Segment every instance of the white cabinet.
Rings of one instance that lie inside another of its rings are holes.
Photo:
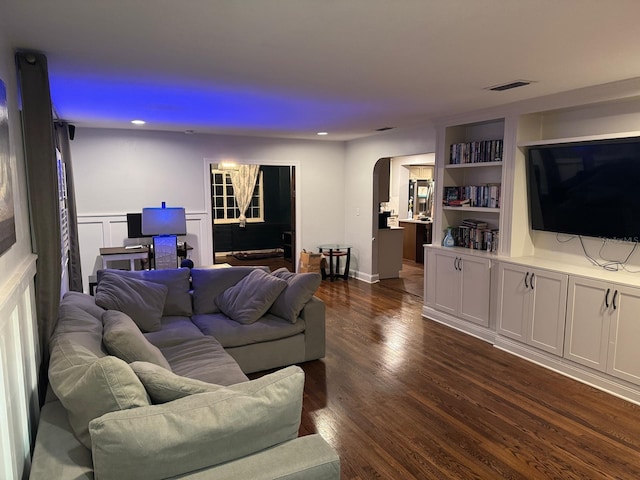
[[[569,282],[569,293],[567,311],[567,322],[565,338],[565,358],[640,385],[640,350],[636,341],[640,336],[640,289],[597,280],[578,277],[572,277]]]
[[[427,304],[433,308],[443,312],[482,326],[489,327],[490,281],[490,259],[460,253],[458,249],[450,251],[436,248],[428,250],[427,273],[429,279],[427,297]]]
[[[545,351],[561,356],[563,351],[568,275],[554,272],[501,262],[498,266],[497,299],[497,333],[512,338]]]

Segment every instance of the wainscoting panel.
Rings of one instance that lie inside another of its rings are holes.
[[[39,412],[37,378],[41,359],[38,343],[35,309],[34,280],[36,269],[36,255],[30,255],[0,286],[0,478],[14,479],[26,476],[30,466],[30,449],[35,437]]]
[[[83,277],[83,288],[85,293],[89,293],[89,277],[95,276],[98,269],[102,269],[102,262],[99,252],[99,248],[150,243],[151,238],[133,239],[127,239],[127,232],[126,213],[100,216],[94,215],[88,216],[78,215],[78,226],[81,262]],[[208,216],[204,213],[187,213],[187,237],[179,237],[180,241],[186,241],[193,249],[188,251],[188,257],[192,259],[196,266],[213,264],[213,253],[211,235],[211,227],[208,223]],[[128,268],[128,262],[124,261],[121,267],[117,264],[109,264],[117,268]]]

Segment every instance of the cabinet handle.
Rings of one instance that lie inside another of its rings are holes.
[[[608,288],[605,295],[605,304],[606,308],[609,308],[609,304],[608,299],[610,291],[610,288]]]
[[[534,290],[535,288],[535,273],[531,273],[530,284],[531,289]]]
[[[529,287],[528,282],[529,272],[526,272],[525,278],[524,280],[525,288],[528,289]]]
[[[462,271],[462,258],[460,258],[459,257],[458,262],[459,271]]]
[[[615,311],[617,309],[616,300],[616,299],[618,292],[619,291],[615,290],[614,293],[612,300],[612,306]]]
[[[454,268],[457,272],[458,271],[458,267],[457,262],[458,262],[458,258],[457,256],[454,260]]]

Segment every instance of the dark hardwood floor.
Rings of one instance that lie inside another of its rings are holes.
[[[302,364],[306,378],[301,435],[318,432],[336,449],[341,458],[342,480],[381,479],[640,479],[640,407],[599,391],[501,351],[482,341],[421,317],[422,298],[383,282],[371,285],[350,278],[346,281],[323,282],[317,294],[327,305],[327,351],[325,359]]]

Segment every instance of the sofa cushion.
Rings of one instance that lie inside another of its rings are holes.
[[[201,333],[198,337],[184,338],[178,343],[155,344],[161,351],[171,366],[172,370],[175,374],[215,384],[228,385],[246,381],[247,377],[242,371],[236,361],[229,355],[215,338],[206,336]]]
[[[193,293],[193,309],[195,314],[216,313],[220,311],[215,301],[220,294],[237,283],[243,278],[253,271],[260,267],[246,266],[237,266],[229,268],[195,268],[191,270]]]
[[[252,324],[244,325],[230,319],[221,313],[216,314],[194,315],[192,321],[202,332],[215,338],[225,348],[235,347],[276,340],[296,335],[305,331],[305,322],[302,318],[294,324],[268,313]]]
[[[233,286],[226,290],[216,298],[216,303],[222,312],[232,319],[243,324],[252,324],[266,313],[278,296],[287,286],[287,282],[261,270],[254,270]]]
[[[168,403],[135,410],[110,413],[91,421],[92,453],[96,478],[120,480],[144,478],[164,478],[178,475],[243,457],[297,437],[301,415],[304,372],[298,367],[290,367],[253,381],[219,389],[213,392],[188,396]]]
[[[280,294],[270,308],[268,312],[285,319],[292,323],[296,322],[300,313],[306,304],[313,296],[320,285],[322,280],[321,274],[315,273],[291,273],[284,267],[273,272],[273,275],[286,281],[287,286]]]
[[[88,427],[90,421],[108,412],[150,405],[150,400],[143,385],[128,364],[114,356],[96,357],[91,350],[65,335],[60,335],[53,340],[49,367],[49,378],[52,389],[67,411],[70,424],[76,436],[88,448],[92,448]]]
[[[109,353],[123,360],[128,363],[139,361],[149,362],[171,371],[170,365],[157,347],[151,344],[144,336],[138,327],[129,316],[124,313],[114,310],[108,310],[102,314],[103,326],[103,341]]]
[[[157,404],[169,402],[193,394],[211,392],[223,388],[223,386],[209,383],[177,375],[163,368],[151,363],[140,361],[129,364],[143,384],[153,403]]]
[[[80,292],[68,291],[64,296],[60,304],[71,304],[85,311],[98,319],[100,319],[104,310],[101,306],[96,305],[94,296]]]
[[[145,332],[155,331],[161,329],[161,319],[168,290],[167,286],[138,279],[130,278],[106,271],[102,276],[96,292],[96,304],[108,310],[117,310],[128,314],[140,329]]]
[[[102,276],[107,272],[112,272],[125,277],[148,281],[166,286],[168,291],[164,306],[163,315],[190,316],[192,313],[190,275],[190,269],[186,268],[179,268],[175,269],[150,270],[132,271],[127,271],[107,269],[97,271],[98,286],[102,280]]]

